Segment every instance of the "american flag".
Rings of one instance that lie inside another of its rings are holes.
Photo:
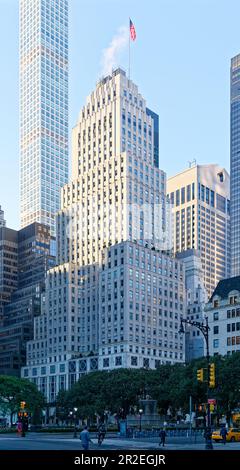
[[[133,23],[130,18],[130,36],[133,41],[136,39],[136,31]]]

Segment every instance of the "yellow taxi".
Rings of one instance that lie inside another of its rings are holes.
[[[234,428],[230,427],[228,430],[227,436],[226,437],[226,441],[231,442],[240,441],[240,428]],[[220,434],[220,430],[215,430],[217,431],[213,431],[212,435],[212,439],[216,442],[218,442],[222,441],[222,437]]]

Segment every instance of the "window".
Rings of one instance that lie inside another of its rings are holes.
[[[122,357],[121,356],[117,356],[115,359],[115,365],[117,366],[121,366],[122,364]]]
[[[236,303],[236,301],[237,297],[235,296],[231,296],[229,300],[230,304],[232,305]]]
[[[131,356],[131,365],[133,366],[137,366],[138,365],[137,362],[137,357],[135,356]]]
[[[217,195],[217,209],[224,213],[226,212],[226,199],[222,196],[218,194]]]
[[[103,367],[109,367],[109,358],[104,358],[103,361]]]
[[[224,181],[224,176],[223,172],[219,172],[217,176],[218,176],[219,182],[223,183]]]
[[[184,204],[185,202],[185,187],[181,188],[181,204]]]
[[[218,339],[214,339],[213,342],[213,348],[218,348],[219,346],[219,340]]]
[[[213,307],[215,308],[219,307],[219,301],[218,300],[214,300],[213,303]]]
[[[180,202],[180,192],[178,189],[176,192],[176,206],[179,206]]]
[[[219,326],[214,326],[213,332],[214,334],[218,334],[219,332]]]
[[[213,317],[214,321],[220,320],[219,319],[219,312],[214,312]]]

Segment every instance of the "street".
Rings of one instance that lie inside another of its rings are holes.
[[[83,450],[79,438],[75,439],[73,437],[65,434],[61,435],[53,434],[30,433],[25,437],[18,437],[17,435],[9,434],[4,434],[0,435],[0,450]],[[106,438],[101,447],[98,447],[95,434],[92,438],[92,442],[90,445],[90,450],[104,449],[109,450],[121,449],[124,450],[145,450],[159,450],[158,439],[129,439],[117,437],[112,437]],[[168,437],[166,443],[165,450],[205,450],[205,441],[200,437],[195,444],[190,438],[184,437]],[[223,444],[213,442],[213,446],[214,450],[240,450],[240,442]]]

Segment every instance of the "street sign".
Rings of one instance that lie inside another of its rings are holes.
[[[208,399],[208,404],[212,405],[216,405],[216,399]]]

